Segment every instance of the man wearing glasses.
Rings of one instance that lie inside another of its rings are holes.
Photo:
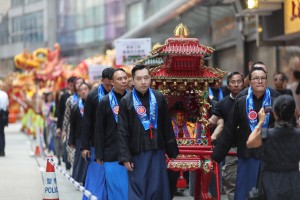
[[[256,127],[258,120],[257,118],[259,110],[263,107],[267,109],[272,106],[273,100],[270,90],[267,86],[267,74],[264,68],[260,67],[252,67],[249,74],[250,86],[248,89],[247,94],[237,99],[221,134],[220,138],[213,151],[212,159],[220,163],[225,157],[230,149],[233,142],[236,141],[237,147],[238,164],[237,169],[236,189],[235,200],[246,199],[251,188],[256,186],[258,174],[260,169],[261,161],[261,148],[256,148],[250,149],[246,147],[246,142],[250,134]],[[268,112],[265,122],[264,121],[263,127],[269,127],[274,121],[273,113]]]
[[[266,73],[267,73],[267,68],[265,64],[263,62],[259,61],[254,63],[253,63],[249,70],[251,71],[252,68],[263,68]],[[281,95],[280,94],[280,93],[275,90],[271,88],[269,88],[271,96],[275,98]],[[237,95],[236,99],[237,99],[243,96],[248,94],[248,88],[245,89]]]

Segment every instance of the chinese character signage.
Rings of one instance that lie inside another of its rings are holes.
[[[149,38],[139,38],[137,39],[120,39],[115,41],[116,53],[116,64],[119,65],[128,65],[133,64],[139,60],[140,60],[144,58],[150,54],[151,48],[151,39]]]
[[[284,18],[285,30],[285,34],[290,34],[298,32],[300,32],[300,0],[285,0],[284,3]]]
[[[102,71],[106,68],[111,67],[113,66],[101,65],[90,65],[88,68],[88,74],[89,74],[88,76],[90,81],[92,82],[100,80],[102,76]]]

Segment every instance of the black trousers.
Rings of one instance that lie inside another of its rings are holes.
[[[4,130],[4,126],[0,121],[0,154],[4,154],[5,144],[5,137]]]

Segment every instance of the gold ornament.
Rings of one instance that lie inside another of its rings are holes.
[[[174,31],[174,36],[177,38],[186,38],[188,37],[190,33],[188,29],[184,24],[180,23],[181,24],[177,25]]]

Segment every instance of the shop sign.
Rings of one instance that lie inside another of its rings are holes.
[[[137,38],[133,39],[119,39],[115,41],[116,53],[116,64],[119,65],[130,65],[144,58],[149,55],[150,55],[151,47],[151,38]]]
[[[106,68],[113,67],[111,66],[103,65],[99,65],[95,64],[97,65],[92,65],[88,66],[88,76],[90,81],[92,82],[100,80],[102,76],[102,71]]]
[[[289,34],[293,33],[300,32],[300,1],[298,0],[285,0],[284,3],[284,18],[285,30],[285,34]]]

